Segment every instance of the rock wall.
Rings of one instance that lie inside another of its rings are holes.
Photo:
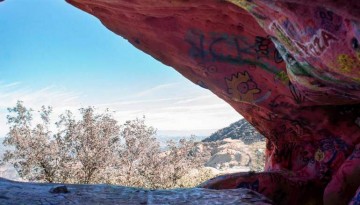
[[[126,38],[136,47],[148,53],[160,61],[173,67],[191,81],[211,91],[231,105],[264,135],[268,139],[266,155],[267,159],[264,173],[259,173],[254,176],[241,175],[222,177],[204,184],[203,187],[221,189],[243,187],[249,187],[273,199],[276,203],[283,204],[315,203],[338,204],[348,203],[355,194],[360,184],[360,163],[359,152],[360,144],[360,48],[358,40],[360,36],[359,12],[360,4],[356,1],[338,1],[250,0],[228,0],[224,1],[210,0],[184,1],[150,0],[66,0],[71,4],[99,18],[107,28]],[[316,187],[317,192],[308,191],[309,186]]]
[[[136,47],[150,54],[160,61],[173,67],[191,81],[211,91],[231,105],[264,135],[268,140],[266,153],[267,157],[265,172],[250,176],[241,174],[224,177],[205,183],[203,187],[221,189],[243,187],[251,188],[264,194],[280,204],[313,203],[340,204],[348,203],[355,194],[360,184],[359,146],[360,138],[360,48],[358,40],[360,36],[359,11],[360,3],[356,1],[334,1],[254,0],[250,1],[240,0],[217,1],[217,0],[178,1],[140,0],[127,1],[123,0],[68,0],[68,2],[99,18],[107,28],[126,38]],[[308,191],[309,186],[316,187],[317,192]]]
[[[335,204],[360,203],[358,195],[354,197],[360,185],[360,48],[358,39],[360,38],[360,3],[356,0],[343,1],[335,0],[307,0],[301,1],[287,0],[144,0],[66,0],[71,4],[99,18],[107,28],[126,38],[136,47],[148,53],[160,61],[173,67],[188,79],[202,87],[210,90],[232,106],[241,114],[267,138],[266,164],[264,173],[236,174],[220,177],[203,184],[203,188],[226,189],[245,187],[259,192],[271,198],[278,204]]]

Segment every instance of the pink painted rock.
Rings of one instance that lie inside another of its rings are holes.
[[[66,0],[71,4],[99,18],[107,28],[129,40],[132,44],[162,62],[173,67],[191,81],[211,91],[231,105],[264,135],[268,139],[266,155],[267,161],[264,173],[231,175],[220,177],[203,184],[203,188],[226,189],[245,187],[259,192],[269,197],[278,204],[345,204],[349,203],[360,204],[358,197],[354,197],[360,184],[360,45],[360,2],[356,0],[341,1],[337,0],[306,0],[302,1],[290,0],[193,0]]]

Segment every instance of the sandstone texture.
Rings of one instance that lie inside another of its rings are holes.
[[[160,61],[171,66],[194,83],[211,91],[228,103],[255,127],[263,135],[267,138],[265,172],[254,174],[235,174],[222,177],[204,184],[203,187],[217,189],[245,187],[255,190],[269,197],[279,204],[346,204],[356,200],[355,194],[360,184],[360,45],[358,39],[360,39],[360,1],[315,0],[311,1],[279,0],[201,0],[194,1],[180,0],[66,0],[71,4],[99,18],[106,27],[127,39],[136,47],[148,53]]]
[[[200,187],[215,189],[249,188],[270,198],[277,204],[359,204],[360,166],[360,2],[356,0],[341,1],[337,0],[195,0],[66,0],[71,4],[99,18],[104,25],[115,33],[122,36],[135,46],[162,62],[171,66],[194,83],[211,91],[228,103],[255,127],[261,134],[267,138],[265,171],[260,173],[241,173],[222,176],[205,183]]]

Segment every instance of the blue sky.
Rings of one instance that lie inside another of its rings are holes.
[[[112,33],[103,26],[98,19],[69,5],[63,0],[8,0],[0,3],[0,135],[5,134],[5,108],[14,105],[17,100],[23,100],[26,105],[37,108],[43,104],[54,106],[55,116],[67,109],[74,110],[86,106],[94,106],[100,109],[107,107],[117,112],[116,117],[121,121],[145,115],[148,123],[163,132],[167,130],[183,133],[203,134],[225,126],[241,118],[233,109],[208,91],[193,84],[179,74],[173,69],[158,62],[150,56],[136,49],[123,38]]]

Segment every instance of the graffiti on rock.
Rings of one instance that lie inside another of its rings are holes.
[[[346,54],[340,54],[337,58],[337,62],[339,66],[339,69],[343,72],[348,73],[352,71],[354,69],[356,69],[360,67],[360,63],[359,59],[353,56],[350,56]]]
[[[338,32],[342,26],[343,25],[343,21],[342,17],[337,15],[331,11],[321,7],[318,7],[315,11],[315,19],[317,19],[320,21],[319,24],[321,27],[322,28],[334,33]]]
[[[281,27],[277,22],[273,22],[270,27],[270,29],[274,31],[276,36],[283,44],[286,48],[297,56],[298,55],[303,57],[304,56],[311,56],[316,57],[320,56],[330,47],[331,43],[339,41],[338,40],[338,38],[334,37],[336,36],[330,33],[330,32],[323,29],[319,29],[316,34],[316,35],[313,36],[309,42],[301,42],[294,40],[291,38],[289,36]]]
[[[257,85],[251,78],[248,73],[248,72],[245,71],[244,73],[237,73],[236,75],[232,75],[230,78],[226,78],[225,80],[228,87],[228,92],[230,95],[232,100],[240,102],[253,102],[254,100],[254,94],[257,94],[261,92]]]
[[[309,56],[315,56],[313,57],[321,56],[330,46],[332,42],[335,42],[339,40],[332,34],[324,30],[320,29],[318,32],[318,35],[315,35],[309,42],[305,43],[296,42],[296,45],[302,50],[304,55]]]
[[[229,78],[225,78],[226,83],[227,87],[227,91],[230,96],[231,99],[237,102],[259,103],[267,99],[271,95],[271,91],[268,91],[265,95],[255,99],[254,95],[256,94],[260,94],[262,91],[258,87],[257,83],[253,81],[251,77],[247,71],[246,71],[242,73],[241,72],[234,74]]]
[[[257,59],[260,59],[262,57],[266,57],[268,58],[270,54],[269,45],[272,43],[270,39],[269,38],[265,38],[260,36],[256,36],[255,38],[256,44],[255,43],[256,47],[255,50],[257,55]]]
[[[225,63],[236,65],[252,67],[256,66],[276,75],[281,72],[277,67],[270,64],[258,59],[265,58],[273,62],[280,63],[282,62],[281,58],[274,46],[270,46],[271,42],[268,37],[264,37],[256,36],[255,39],[249,39],[243,36],[232,35],[224,33],[209,33],[205,35],[203,32],[193,29],[188,31],[185,37],[185,41],[190,45],[189,54],[192,58],[199,60],[202,65],[208,62],[212,63],[216,62]]]

